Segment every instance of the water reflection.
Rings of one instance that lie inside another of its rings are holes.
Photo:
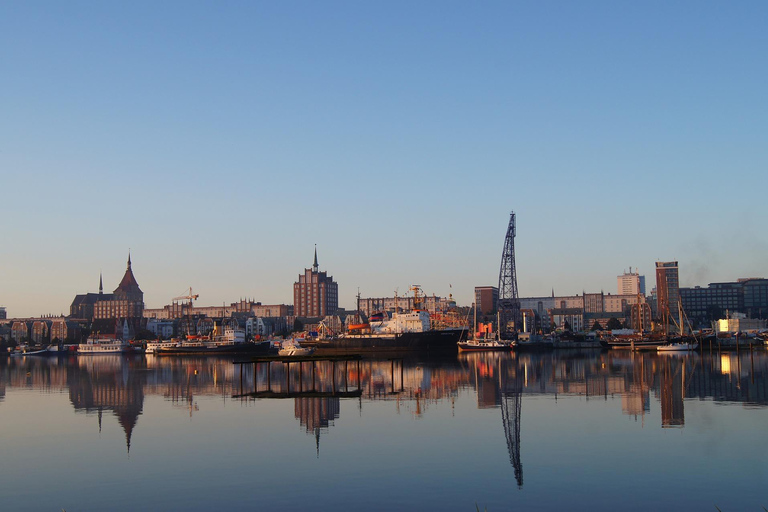
[[[361,361],[322,361],[310,364],[235,365],[231,359],[100,356],[60,360],[29,357],[0,360],[0,407],[7,394],[15,389],[37,390],[42,393],[66,392],[75,411],[92,415],[100,427],[103,413],[115,415],[124,432],[127,451],[139,426],[146,396],[162,396],[172,407],[186,408],[191,416],[198,409],[197,396],[219,396],[225,400],[234,399],[247,404],[269,399],[294,399],[294,416],[309,435],[316,436],[318,455],[320,433],[331,428],[341,413],[343,400],[356,400],[361,413],[364,401],[394,401],[398,411],[407,410],[417,419],[429,413],[431,405],[446,400],[454,400],[463,389],[473,391],[478,409],[499,408],[501,419],[500,435],[504,435],[517,486],[523,486],[520,421],[525,395],[576,395],[591,399],[617,399],[617,412],[646,423],[645,417],[658,402],[662,428],[685,428],[685,402],[692,399],[742,403],[757,407],[768,406],[768,358],[764,351],[720,354],[659,354],[615,351],[572,353],[472,353],[441,359],[413,357],[402,359],[365,359]]]

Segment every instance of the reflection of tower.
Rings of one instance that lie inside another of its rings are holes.
[[[518,366],[515,364],[515,372],[513,377],[501,376],[501,408],[503,425],[511,464],[512,464],[518,487],[522,487],[523,483],[523,479],[522,466],[520,452],[520,425],[521,409],[522,387],[522,376]]]
[[[662,428],[677,427],[683,427],[685,422],[684,420],[683,383],[685,376],[684,360],[682,363],[682,375],[678,376],[679,368],[673,372],[673,366],[680,362],[677,359],[665,358],[662,363],[662,368],[660,372],[660,395],[662,423]]]
[[[141,379],[135,378],[133,373],[125,374],[119,360],[115,361],[111,360],[106,356],[98,356],[98,361],[91,361],[91,369],[77,367],[68,378],[70,399],[76,410],[84,410],[88,413],[96,410],[98,414],[99,430],[101,430],[101,418],[103,410],[112,410],[125,433],[127,450],[130,451],[132,432],[143,409],[144,394]]]
[[[306,429],[306,433],[313,433],[316,439],[318,453],[319,455],[319,438],[321,429],[326,429],[330,426],[331,422],[339,417],[340,409],[340,399],[335,397],[326,397],[308,398],[295,398],[295,416]]]
[[[512,322],[516,330],[520,314],[520,305],[518,293],[517,280],[515,262],[514,240],[516,233],[516,215],[511,211],[509,224],[505,239],[500,268],[498,289],[499,297],[498,305],[503,326],[507,326],[508,322]],[[506,331],[506,327],[499,326],[499,331],[502,332]]]

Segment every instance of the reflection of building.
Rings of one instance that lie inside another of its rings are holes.
[[[319,428],[327,429],[335,419],[338,419],[340,411],[340,399],[335,397],[303,397],[301,398],[295,398],[295,416],[305,428],[307,432],[314,432]]]
[[[662,427],[680,427],[684,426],[684,408],[683,401],[684,395],[683,388],[685,376],[685,360],[666,358],[661,361],[662,368],[660,372],[660,383],[659,390],[660,394]]]
[[[111,367],[104,364],[109,362],[102,359],[111,356],[98,356],[99,360],[94,362],[98,365],[98,371],[92,372],[82,369],[75,370],[69,381],[69,392],[72,403],[76,410],[82,409],[88,412],[99,412],[99,425],[101,429],[101,415],[104,410],[111,410],[117,418],[125,433],[127,450],[130,451],[130,447],[132,432],[142,411],[144,398],[143,383],[136,380],[140,374],[129,372],[127,382],[123,381],[122,360],[118,359],[117,364]]]
[[[328,315],[335,314],[338,308],[338,284],[325,272],[319,272],[316,247],[315,249],[314,263],[311,269],[305,269],[304,274],[299,274],[299,280],[294,283],[294,314],[298,317],[324,317]]]

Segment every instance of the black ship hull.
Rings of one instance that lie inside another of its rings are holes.
[[[164,347],[156,349],[155,355],[255,355],[266,355],[277,352],[271,349],[269,341],[261,343],[240,343],[210,347],[201,346],[175,347]]]
[[[404,333],[392,336],[370,335],[348,335],[333,339],[319,340],[313,345],[317,348],[316,354],[353,354],[373,352],[402,352],[423,351],[438,352],[457,351],[457,343],[465,331],[458,329],[454,330],[437,330],[415,333]]]

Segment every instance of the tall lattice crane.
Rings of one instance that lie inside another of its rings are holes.
[[[510,214],[510,218],[501,259],[498,288],[499,292],[498,308],[500,313],[500,317],[504,320],[503,325],[499,325],[499,332],[507,332],[506,325],[511,322],[515,325],[513,330],[517,330],[517,325],[520,318],[520,304],[518,292],[515,258],[514,239],[516,235],[516,216],[514,210]]]

